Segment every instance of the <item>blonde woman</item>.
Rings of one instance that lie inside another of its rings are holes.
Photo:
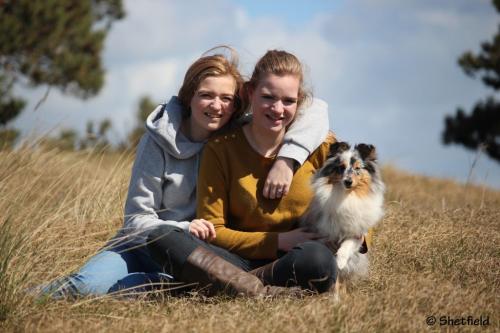
[[[307,95],[303,87],[303,74],[301,62],[289,52],[272,50],[267,52],[258,62],[251,78],[242,89],[242,96],[252,114],[252,121],[223,135],[210,139],[203,152],[197,190],[197,217],[209,221],[213,224],[216,235],[209,244],[200,241],[181,230],[169,227],[160,227],[150,234],[149,247],[155,261],[165,269],[173,271],[180,281],[193,283],[219,290],[225,285],[229,291],[235,292],[234,282],[239,280],[239,270],[250,271],[268,286],[295,286],[319,292],[327,291],[336,279],[336,263],[332,252],[319,240],[320,236],[294,227],[298,219],[304,212],[312,197],[310,186],[310,177],[316,169],[320,168],[327,156],[330,143],[335,141],[331,135],[302,164],[297,166],[293,180],[285,196],[266,198],[263,194],[268,173],[273,167],[294,126],[304,126],[309,130],[317,124],[305,124],[304,119],[297,119],[298,111],[306,106]],[[233,265],[213,266],[222,258]],[[304,114],[314,111],[305,109]],[[249,282],[241,280],[241,285]]]

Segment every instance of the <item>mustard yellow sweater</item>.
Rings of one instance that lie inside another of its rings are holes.
[[[334,142],[334,136],[330,137],[312,153],[302,166],[295,173],[288,195],[280,199],[267,199],[262,196],[264,182],[276,158],[261,157],[249,144],[241,127],[226,134],[210,140],[205,147],[202,155],[197,190],[197,217],[205,219],[214,224],[217,236],[212,243],[248,259],[273,259],[277,257],[278,243],[278,233],[290,230],[296,226],[297,219],[304,213],[313,195],[310,186],[310,177],[325,162],[329,149],[329,144]]]

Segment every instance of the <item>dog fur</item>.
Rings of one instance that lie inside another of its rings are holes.
[[[338,270],[336,289],[338,289],[338,283],[353,278],[365,276],[368,272],[368,255],[359,252],[362,245],[362,237],[367,234],[369,228],[374,227],[383,216],[383,206],[385,187],[381,177],[374,145],[358,144],[352,149],[347,142],[338,142],[331,145],[328,157],[322,168],[315,173],[312,179],[312,186],[314,193],[312,201],[301,222],[301,226],[305,227],[312,231],[328,236],[328,243],[336,254],[336,258]]]

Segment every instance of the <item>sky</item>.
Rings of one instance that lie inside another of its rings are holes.
[[[99,95],[85,101],[51,89],[46,101],[35,111],[35,106],[48,88],[17,87],[15,91],[29,101],[26,109],[13,124],[26,136],[45,133],[57,134],[61,128],[73,128],[83,132],[88,120],[100,121],[108,117],[114,123],[109,138],[115,142],[125,139],[126,135],[136,124],[135,114],[139,98],[147,94],[157,103],[164,102],[177,93],[187,67],[205,51],[219,44],[231,45],[238,50],[243,74],[249,75],[256,61],[269,49],[283,49],[296,54],[306,66],[306,80],[315,97],[325,100],[329,104],[330,127],[340,139],[353,143],[371,143],[377,147],[381,162],[413,173],[480,184],[500,189],[500,165],[483,154],[478,155],[457,145],[442,146],[441,139],[445,116],[456,112],[459,106],[469,111],[477,101],[495,93],[484,86],[480,80],[467,77],[457,64],[458,57],[466,50],[478,51],[480,42],[490,40],[497,30],[500,19],[489,0],[285,0],[264,1],[224,0],[202,1],[146,0],[142,1],[124,0],[127,16],[114,24],[107,37],[103,58],[106,70],[105,85]]]

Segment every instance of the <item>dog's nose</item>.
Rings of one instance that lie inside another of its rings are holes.
[[[346,188],[350,188],[352,185],[353,181],[350,179],[345,179],[344,181],[344,185]]]

